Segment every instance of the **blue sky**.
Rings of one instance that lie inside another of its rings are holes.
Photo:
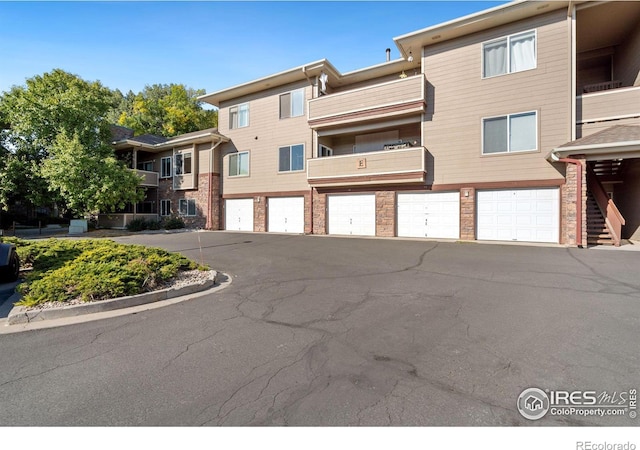
[[[330,60],[342,73],[384,62],[386,48],[392,48],[392,59],[400,57],[392,38],[397,36],[498,5],[504,2],[486,1],[339,2],[80,2],[0,2],[0,92],[9,90],[12,85],[24,85],[27,78],[58,68],[74,73],[87,80],[98,80],[111,89],[141,91],[145,85],[159,83],[178,83],[212,92],[324,58]]]

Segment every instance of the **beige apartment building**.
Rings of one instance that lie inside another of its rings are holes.
[[[193,176],[188,186],[178,183],[180,196],[201,198],[196,203],[198,221],[208,228],[244,231],[562,243],[567,245],[620,244],[620,240],[640,237],[640,2],[523,1],[515,2],[394,38],[401,59],[382,58],[381,64],[343,74],[325,59],[202,96],[202,100],[219,108],[219,126],[205,137],[185,136],[184,147],[166,141],[137,155],[137,161],[175,157],[187,149],[193,153]],[[157,201],[175,194],[158,186]],[[132,151],[126,141],[115,148]]]

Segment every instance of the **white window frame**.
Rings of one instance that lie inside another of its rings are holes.
[[[160,216],[162,217],[166,217],[171,215],[171,200],[169,199],[161,199],[160,202]]]
[[[160,178],[171,178],[173,175],[173,157],[169,156],[167,157],[162,157],[161,160],[161,171]],[[165,163],[168,159],[169,163],[169,172],[168,174],[164,173]]]
[[[279,119],[285,119],[303,116],[305,112],[305,88],[299,88],[286,93],[281,94],[279,97]],[[301,93],[301,108],[299,114],[294,114],[294,93]],[[283,114],[282,107],[282,97],[287,95],[290,97],[289,106],[289,111]]]
[[[250,158],[249,151],[243,151],[241,152],[233,153],[229,154],[228,163],[228,176],[231,178],[242,177],[246,177],[250,175]],[[240,170],[241,165],[240,163],[240,159],[242,155],[246,155],[247,161],[247,174],[242,173],[241,175]],[[232,176],[231,172],[232,160],[235,155],[236,159],[236,174]]]
[[[521,112],[485,117],[481,118],[481,152],[482,156],[504,155],[509,154],[514,154],[539,151],[539,115],[537,110],[530,110]],[[531,149],[515,150],[510,150],[511,122],[511,118],[515,116],[529,115],[533,114],[535,118],[535,147]],[[496,119],[499,118],[506,118],[507,124],[507,131],[506,135],[507,145],[507,151],[485,153],[485,139],[484,141],[485,120]]]
[[[197,200],[193,199],[181,198],[183,199],[179,199],[179,212],[180,216],[188,217],[192,217],[197,215],[196,201]],[[186,205],[186,214],[183,213],[183,205]],[[191,205],[194,213],[190,213]]]
[[[483,42],[481,48],[481,79],[488,79],[529,70],[533,70],[537,68],[537,59],[538,55],[537,46],[538,41],[537,32],[537,28],[524,31]],[[533,67],[515,71],[511,71],[511,40],[530,33],[533,33],[534,41],[534,63]],[[485,76],[485,46],[504,40],[506,41],[507,48],[506,53],[506,72],[494,75]]]
[[[301,172],[305,170],[305,147],[304,143],[281,146],[278,149],[278,173],[292,173]],[[293,158],[292,157],[292,152],[293,148],[299,146],[303,147],[302,148],[303,159],[302,160],[302,168],[293,170],[292,167]],[[280,150],[284,149],[289,148],[289,170],[280,170]]]
[[[248,127],[249,125],[249,117],[250,111],[248,102],[233,106],[229,108],[229,129],[234,129]],[[240,115],[243,110],[246,110],[246,124],[240,124]]]
[[[193,172],[193,155],[191,151],[186,151],[182,152],[177,152],[174,156],[174,173],[176,176],[185,175],[191,175]],[[185,167],[184,160],[188,158],[192,161],[189,168],[189,172],[185,172],[184,167]],[[181,159],[181,163],[178,165],[178,159]]]

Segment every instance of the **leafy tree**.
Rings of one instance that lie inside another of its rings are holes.
[[[41,173],[49,183],[51,188],[59,192],[71,209],[86,214],[101,211],[112,211],[116,208],[122,208],[128,203],[134,203],[140,201],[144,198],[144,192],[138,188],[140,180],[134,172],[124,169],[122,163],[116,159],[110,146],[105,144],[91,148],[84,146],[76,133],[71,139],[64,131],[57,136],[51,148],[49,157],[43,161]]]
[[[125,167],[109,161],[114,156],[110,144],[110,125],[106,117],[113,104],[113,93],[98,82],[89,82],[62,70],[56,69],[51,72],[28,79],[25,86],[15,86],[0,97],[0,122],[6,125],[0,133],[0,145],[8,150],[0,163],[0,202],[5,209],[13,197],[40,206],[62,199],[82,213],[88,212],[85,207],[93,211],[93,207],[112,209],[130,198],[130,184],[127,177],[132,175]],[[77,171],[93,172],[85,182],[94,186],[80,186],[71,182],[72,176],[66,185],[60,180],[57,162],[63,159],[68,153],[77,159],[66,159],[67,166],[64,170],[70,175]],[[78,189],[85,191],[93,188],[95,195],[101,196],[94,203],[78,200]],[[109,170],[99,170],[95,160],[100,160]],[[98,182],[94,173],[107,178]],[[112,186],[108,192],[97,187]]]
[[[112,92],[113,98],[113,106],[107,114],[106,119],[111,124],[119,124],[120,120],[124,120],[124,117],[133,113],[133,104],[136,96],[133,91],[129,90],[125,95],[118,88]]]
[[[202,102],[198,101],[197,97],[204,94],[205,90],[196,90],[188,88],[181,84],[155,84],[146,86],[143,91],[131,98],[131,91],[126,95],[116,93],[115,97],[118,104],[115,109],[118,116],[118,124],[129,127],[135,130],[136,134],[154,134],[168,137],[217,126],[217,111],[203,109]]]

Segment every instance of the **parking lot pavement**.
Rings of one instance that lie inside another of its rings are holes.
[[[13,306],[8,300],[14,293],[14,288],[19,283],[16,282],[12,283],[6,283],[0,284],[0,318],[6,318]]]
[[[640,253],[392,239],[367,239],[218,232],[120,236],[116,241],[156,246],[175,251],[230,275],[234,282],[220,293],[144,312],[69,326],[0,336],[0,425],[465,425],[595,425],[638,426],[638,419],[625,416],[548,415],[538,421],[525,418],[517,409],[518,396],[531,386],[550,391],[625,393],[640,386],[638,343],[640,339]]]

